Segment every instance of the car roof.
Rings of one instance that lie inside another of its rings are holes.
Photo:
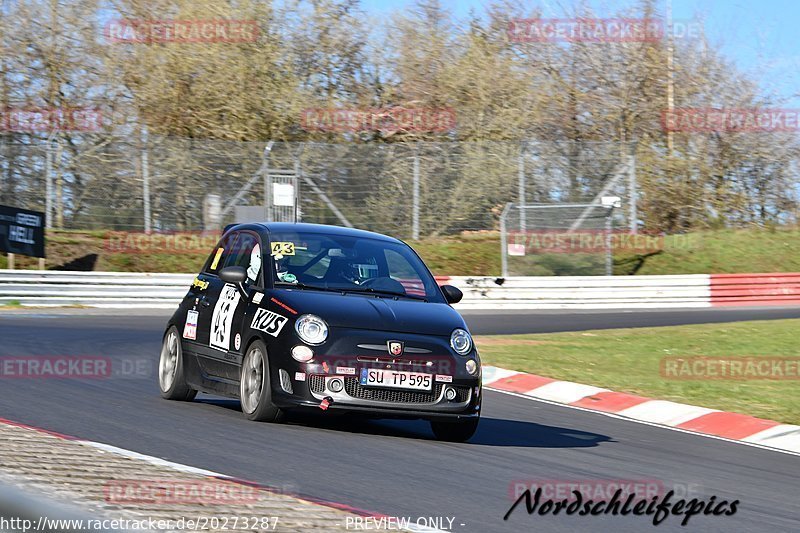
[[[274,222],[256,222],[233,225],[226,227],[226,231],[231,230],[254,229],[261,231],[265,230],[270,233],[275,232],[305,232],[332,235],[348,236],[358,238],[368,238],[397,243],[402,242],[395,238],[378,233],[353,228],[331,225],[304,223]]]

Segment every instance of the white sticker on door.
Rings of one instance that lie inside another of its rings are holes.
[[[263,331],[275,337],[277,337],[286,323],[288,319],[283,316],[268,310],[262,308],[258,308],[255,313],[253,320],[251,324],[251,328]]]
[[[196,340],[196,335],[198,319],[198,312],[194,310],[188,310],[187,315],[183,332],[183,337],[192,340]]]
[[[210,346],[218,348],[227,351],[230,349],[231,332],[234,315],[240,300],[240,294],[236,286],[227,283],[223,288],[215,306],[212,317],[211,326]]]

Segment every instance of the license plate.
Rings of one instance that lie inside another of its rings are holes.
[[[360,375],[360,385],[368,387],[379,387],[427,391],[431,390],[433,375],[429,374],[390,370],[370,369],[362,369]]]

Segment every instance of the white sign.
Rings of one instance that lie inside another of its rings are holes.
[[[525,244],[508,243],[508,256],[525,256]]]
[[[212,317],[212,329],[210,343],[211,346],[227,351],[230,349],[231,332],[233,319],[240,300],[240,295],[235,285],[230,284],[226,284],[222,290],[219,298],[215,306]]]
[[[287,318],[283,316],[268,310],[262,308],[258,308],[251,323],[251,328],[263,331],[275,337],[279,335],[282,329],[287,322]]]
[[[196,336],[198,319],[199,314],[196,310],[191,310],[187,312],[187,315],[183,335],[184,338],[192,340],[196,340]]]
[[[273,204],[276,206],[287,206],[291,207],[294,206],[294,186],[290,184],[273,183]]]

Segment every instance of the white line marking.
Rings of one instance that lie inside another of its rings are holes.
[[[79,439],[72,442],[78,442],[85,445],[121,456],[144,461],[157,466],[166,467],[180,472],[196,474],[212,477],[216,477],[231,478],[229,476],[211,471],[177,463],[172,462],[159,458],[101,443]]]
[[[777,443],[783,448],[796,449],[800,449],[800,426],[785,424],[781,424],[754,434],[747,437],[743,440],[750,442],[773,446]]]

